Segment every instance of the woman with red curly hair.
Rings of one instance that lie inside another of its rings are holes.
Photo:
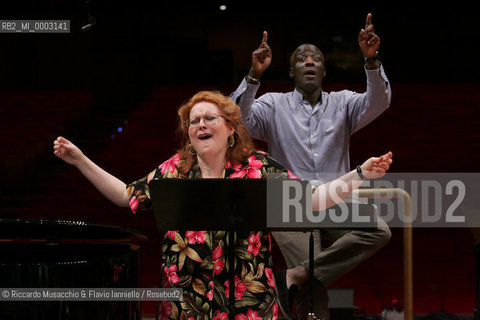
[[[166,232],[162,250],[162,287],[175,287],[184,289],[180,301],[164,301],[159,304],[157,319],[226,319],[231,312],[236,315],[235,319],[277,319],[278,308],[273,277],[269,233],[260,231],[236,232],[233,246],[235,253],[234,297],[230,297],[226,257],[228,253],[227,240],[228,233],[224,231],[173,230]],[[151,208],[151,202],[148,183],[155,178],[216,178],[227,179],[236,178],[251,179],[264,178],[270,173],[276,173],[287,179],[294,176],[265,152],[255,151],[252,140],[242,123],[239,107],[227,97],[216,91],[202,91],[195,95],[179,109],[179,132],[181,136],[181,146],[177,153],[143,178],[127,185],[97,166],[81,152],[79,148],[63,137],[58,137],[54,142],[54,154],[68,163],[75,165],[108,199],[121,206],[129,206],[134,213]],[[363,174],[366,178],[382,177],[392,160],[390,153],[378,158],[370,158],[361,167]],[[319,187],[313,192],[313,210],[322,210],[320,203],[330,206],[336,203],[326,190]],[[344,197],[361,184],[357,170],[355,170],[338,179],[348,184],[349,189],[337,197]],[[299,285],[307,280],[308,273],[303,269],[298,275]],[[235,299],[234,310],[230,310],[229,299]]]

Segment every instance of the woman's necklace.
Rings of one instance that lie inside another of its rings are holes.
[[[201,162],[199,158],[197,161],[197,162],[200,168],[202,173],[205,172],[209,172],[206,174],[210,177],[211,176],[211,172],[213,171],[215,172],[214,168],[209,167],[204,165],[202,160]],[[225,164],[223,164],[222,167],[223,169],[225,166]],[[219,175],[220,177],[220,174]]]
[[[211,168],[206,167],[202,165],[199,163],[199,165],[202,170],[203,172],[203,170],[207,170],[208,172],[209,177],[211,174]]]

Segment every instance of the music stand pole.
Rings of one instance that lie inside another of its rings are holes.
[[[308,317],[309,320],[311,320],[316,319],[314,311],[314,287],[313,283],[314,277],[314,238],[313,231],[310,232],[309,243],[309,289],[310,307],[310,311]]]

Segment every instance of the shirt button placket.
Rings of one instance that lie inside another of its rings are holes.
[[[312,114],[310,117],[309,128],[310,137],[310,141],[312,148],[313,158],[312,158],[314,165],[315,175],[318,176],[318,162],[319,153],[317,145],[315,140],[316,136],[315,132],[314,131],[316,127],[315,118]]]

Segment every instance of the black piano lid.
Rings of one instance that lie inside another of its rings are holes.
[[[66,242],[70,243],[75,242],[115,242],[134,242],[148,239],[146,236],[135,230],[123,227],[88,223],[80,221],[74,221],[56,220],[54,221],[44,220],[0,219],[0,242],[20,241],[31,242],[51,242],[55,243]]]

